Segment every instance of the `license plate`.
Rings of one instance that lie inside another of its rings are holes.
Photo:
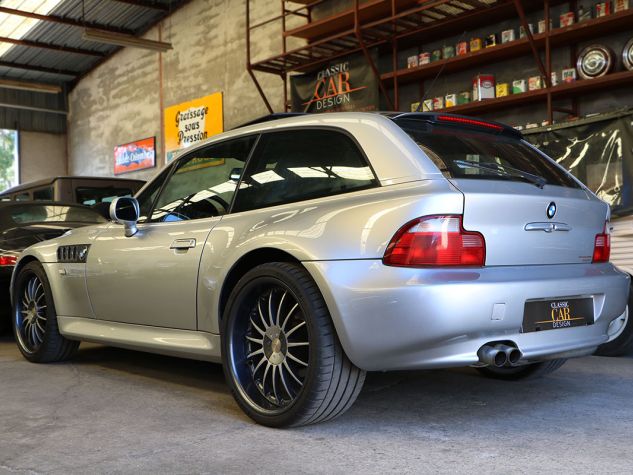
[[[549,300],[529,301],[525,303],[522,330],[523,333],[590,325],[594,323],[593,306],[593,298],[561,298],[559,299]]]

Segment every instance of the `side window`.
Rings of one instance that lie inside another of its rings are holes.
[[[54,187],[50,186],[49,187],[41,188],[33,191],[33,199],[37,201],[40,200],[48,201],[49,200],[53,200],[53,188]]]
[[[18,201],[30,201],[31,199],[30,193],[28,192],[25,192],[15,195],[15,200]]]
[[[373,187],[377,182],[372,171],[354,141],[343,133],[331,130],[296,130],[270,133],[262,135],[253,158],[250,163],[237,196],[234,211],[242,211],[279,204],[311,199]]]
[[[179,160],[174,171],[162,191],[151,214],[151,221],[174,221],[199,219],[222,215],[227,213],[247,158],[256,139],[255,135],[237,139],[201,148],[192,152]]]
[[[156,197],[161,188],[162,185],[169,175],[173,166],[168,166],[144,189],[142,193],[137,196],[137,200],[139,203],[139,224],[147,221]]]

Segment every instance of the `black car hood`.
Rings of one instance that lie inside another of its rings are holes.
[[[61,223],[34,223],[22,226],[18,226],[3,230],[0,234],[0,249],[20,252],[31,245],[61,236],[69,230],[90,225],[92,223],[80,222],[65,222]]]

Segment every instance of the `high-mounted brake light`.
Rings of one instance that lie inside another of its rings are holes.
[[[486,128],[501,132],[503,129],[503,127],[497,124],[478,120],[452,116],[440,115],[436,117],[438,121],[449,122],[460,124],[473,126]]]
[[[0,267],[14,267],[17,261],[17,257],[16,256],[8,255],[0,255]]]
[[[608,229],[608,223],[605,223],[602,233],[598,234],[595,236],[593,257],[592,260],[593,263],[597,263],[608,262],[610,257],[610,235]]]
[[[485,262],[485,241],[483,236],[477,232],[465,231],[462,226],[462,215],[443,215],[421,217],[407,223],[398,230],[387,247],[383,260],[384,265],[411,267],[442,266],[483,266]]]

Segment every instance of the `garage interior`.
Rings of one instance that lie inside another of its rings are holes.
[[[0,128],[17,132],[17,171],[5,188],[56,176],[116,177],[150,181],[185,147],[271,114],[346,111],[383,111],[452,113],[511,125],[573,174],[611,206],[611,261],[623,272],[633,274],[633,102],[633,5],[627,0],[123,0],[1,0],[0,5]],[[71,362],[37,366],[23,359],[10,333],[0,337],[0,473],[234,473],[279,471],[285,473],[472,473],[476,471],[611,473],[631,473],[633,351],[617,357],[587,356],[569,361],[556,373],[535,381],[504,382],[480,378],[472,368],[370,373],[355,405],[343,417],[326,423],[284,431],[255,425],[233,401],[220,365],[85,343]],[[211,109],[209,134],[178,135],[181,110],[203,98]],[[151,164],[118,164],[116,153],[151,138]],[[582,72],[594,51],[602,51],[597,72]],[[363,102],[346,101],[361,76]],[[474,97],[484,94],[481,82],[492,77],[492,96]],[[346,60],[350,69],[334,70]]]

